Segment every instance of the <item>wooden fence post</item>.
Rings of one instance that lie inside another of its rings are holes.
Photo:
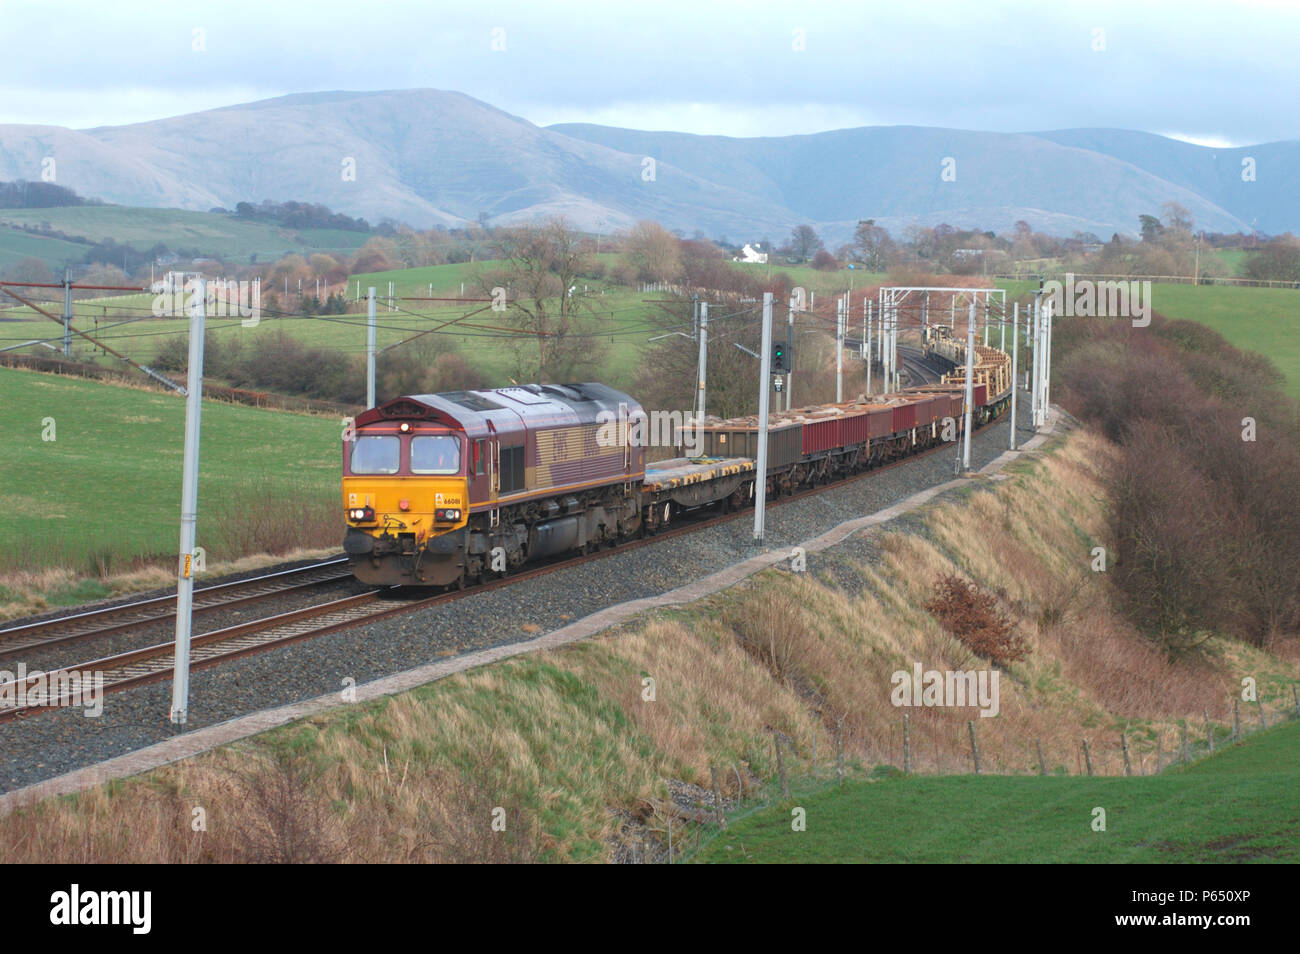
[[[1234,695],[1233,702],[1233,717],[1232,740],[1234,744],[1240,740],[1240,735],[1239,698]]]
[[[968,721],[968,726],[971,744],[974,768],[975,774],[980,774],[981,769],[980,764],[980,759],[973,719]]]
[[[1126,776],[1132,776],[1132,770],[1129,749],[1125,732],[1121,732],[1121,743],[1124,761],[1124,772]]]
[[[1156,774],[1160,774],[1163,770],[1163,730],[1157,730],[1156,745],[1156,757],[1157,759]]]
[[[733,762],[733,771],[736,775],[738,788],[738,806],[742,804],[744,798],[742,777],[737,765]]]
[[[1208,716],[1208,710],[1204,710],[1204,717],[1208,746],[1208,751],[1211,756],[1214,752],[1214,740],[1213,729]]]
[[[1039,772],[1040,776],[1047,776],[1047,771],[1044,755],[1041,743],[1041,739],[1036,739],[1036,744],[1039,767]]]
[[[720,827],[725,826],[725,819],[723,811],[723,804],[720,789],[718,772],[716,766],[710,764],[712,786],[715,799],[715,818]]]
[[[837,779],[841,784],[844,780],[844,756],[843,733],[843,718],[842,716],[837,719],[836,734],[836,751]]]
[[[1084,755],[1086,768],[1088,776],[1093,776],[1093,766],[1091,758],[1090,751],[1087,739],[1085,738],[1082,742],[1083,751]]]
[[[788,797],[789,793],[788,778],[780,740],[780,734],[774,729],[774,743],[776,750],[779,777],[782,797]]]
[[[903,769],[905,774],[911,774],[910,726],[908,713],[904,713],[903,718],[903,759],[904,765]]]
[[[1293,683],[1293,699],[1297,717],[1300,718],[1300,693],[1297,692],[1297,688]]]
[[[1189,760],[1189,756],[1187,732],[1187,727],[1184,719],[1180,726],[1180,745],[1179,760],[1185,763]]]

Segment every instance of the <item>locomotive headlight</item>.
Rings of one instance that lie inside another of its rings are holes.
[[[374,512],[371,507],[367,506],[363,508],[348,509],[347,514],[348,518],[357,522],[366,522],[374,519]]]
[[[460,509],[439,509],[435,511],[435,519],[447,521],[458,521],[462,515]]]

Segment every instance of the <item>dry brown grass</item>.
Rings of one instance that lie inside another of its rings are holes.
[[[835,727],[842,725],[851,770],[902,764],[902,712],[891,703],[891,674],[920,662],[926,670],[987,668],[925,610],[937,577],[957,573],[990,591],[1031,653],[1001,672],[1001,715],[980,719],[977,708],[908,710],[914,771],[969,772],[968,719],[976,722],[985,772],[1036,772],[1039,745],[1050,770],[1081,771],[1080,740],[1089,739],[1097,772],[1120,773],[1119,732],[1127,729],[1136,767],[1151,771],[1157,731],[1170,753],[1181,719],[1199,742],[1204,710],[1220,721],[1230,716],[1229,692],[1243,673],[1269,673],[1275,688],[1297,676],[1297,659],[1224,643],[1209,661],[1171,663],[1111,609],[1106,574],[1090,571],[1091,547],[1104,544],[1106,521],[1098,475],[1108,449],[1086,433],[1075,436],[1010,479],[928,511],[929,535],[875,532],[882,557],[873,564],[846,563],[864,584],[851,593],[809,575],[774,570],[685,609],[664,612],[593,640],[469,672],[378,703],[346,708],[72,800],[50,801],[0,819],[0,839],[10,860],[111,861],[340,860],[418,861],[605,860],[633,832],[683,831],[665,779],[710,787],[715,766],[724,798],[775,774],[773,734],[789,740],[787,759],[795,774],[832,774]],[[196,834],[189,827],[194,806],[207,807],[208,831]],[[496,808],[507,829],[491,827]]]

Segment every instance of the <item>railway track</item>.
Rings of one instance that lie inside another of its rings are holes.
[[[431,596],[395,596],[393,590],[379,589],[194,636],[191,642],[191,669],[197,670],[359,625],[448,603],[595,560],[751,515],[752,511],[747,507],[726,512],[704,507],[680,519],[680,523],[652,535],[619,543],[592,553],[562,557],[510,575]],[[101,678],[103,694],[169,679],[173,672],[174,642],[170,641],[49,671],[39,676],[48,684],[84,686],[87,679]],[[778,507],[817,494],[830,487],[844,486],[948,448],[944,444],[819,487],[811,487],[769,500],[768,507]],[[81,704],[86,690],[80,688],[30,701],[31,692],[23,687],[29,703],[21,706],[0,704],[0,722],[32,716],[50,708]],[[0,685],[0,701],[18,697],[18,679]],[[313,568],[345,565],[345,557]],[[199,594],[239,584],[225,584],[196,593],[196,610]],[[94,615],[90,613],[64,618],[65,622]],[[160,602],[150,600],[128,606],[137,607]],[[113,623],[114,628],[140,624]],[[298,571],[267,575],[267,579]],[[242,603],[263,597],[239,598]],[[0,646],[1,655],[8,646]]]
[[[941,383],[942,373],[925,362],[923,352],[907,348],[899,347],[898,352],[901,376],[906,379],[904,386],[918,386]]]
[[[117,634],[175,619],[175,594],[94,609],[0,630],[0,661],[15,654]],[[352,578],[345,556],[302,567],[266,574],[248,579],[195,589],[193,609],[196,616],[259,602],[270,598]]]

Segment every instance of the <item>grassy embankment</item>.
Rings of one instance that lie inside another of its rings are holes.
[[[967,494],[927,508],[906,531],[871,531],[868,550],[845,547],[810,557],[807,575],[775,570],[687,607],[657,612],[595,639],[468,672],[394,697],[345,707],[175,765],[0,819],[0,838],[14,860],[56,858],[67,862],[249,859],[440,860],[605,860],[647,841],[661,850],[671,820],[677,850],[694,841],[696,826],[685,818],[711,786],[715,767],[724,799],[755,797],[776,775],[772,730],[780,731],[795,792],[833,774],[832,732],[842,723],[849,775],[859,779],[901,762],[901,711],[890,702],[891,674],[920,660],[927,669],[985,668],[922,609],[939,575],[956,570],[995,590],[1033,652],[1001,675],[1000,715],[982,720],[973,709],[910,709],[914,770],[924,774],[969,772],[967,719],[976,721],[985,773],[1036,776],[1038,745],[1052,774],[1081,775],[1081,740],[1087,737],[1098,774],[1121,775],[1120,732],[1126,732],[1136,772],[1153,772],[1158,744],[1168,760],[1184,724],[1192,746],[1203,744],[1206,711],[1222,746],[1242,674],[1255,675],[1274,720],[1300,670],[1295,646],[1274,655],[1216,640],[1204,660],[1171,664],[1111,609],[1104,574],[1089,572],[1090,551],[1106,527],[1097,469],[1109,452],[1095,439],[1079,432],[1043,459],[1022,461],[1005,482],[972,482]],[[1015,814],[997,820],[937,787],[938,798],[921,799],[927,785],[970,785],[957,779],[876,784],[884,799],[907,799],[935,825],[976,825],[983,854],[1010,857],[1037,849],[1054,823],[1066,844],[1088,817],[1075,818],[1064,795],[1048,795],[1051,812],[1027,848]],[[1126,835],[1090,847],[1093,860],[1166,860],[1162,845],[1181,818],[1224,790],[1190,788],[1184,800],[1133,801],[1137,796],[1107,794],[1113,822]],[[1064,779],[1007,779],[1008,791],[1064,792]],[[207,809],[208,831],[195,834],[188,825],[195,805]],[[506,832],[491,828],[496,807],[505,809]],[[646,677],[655,679],[654,701],[643,697]]]

